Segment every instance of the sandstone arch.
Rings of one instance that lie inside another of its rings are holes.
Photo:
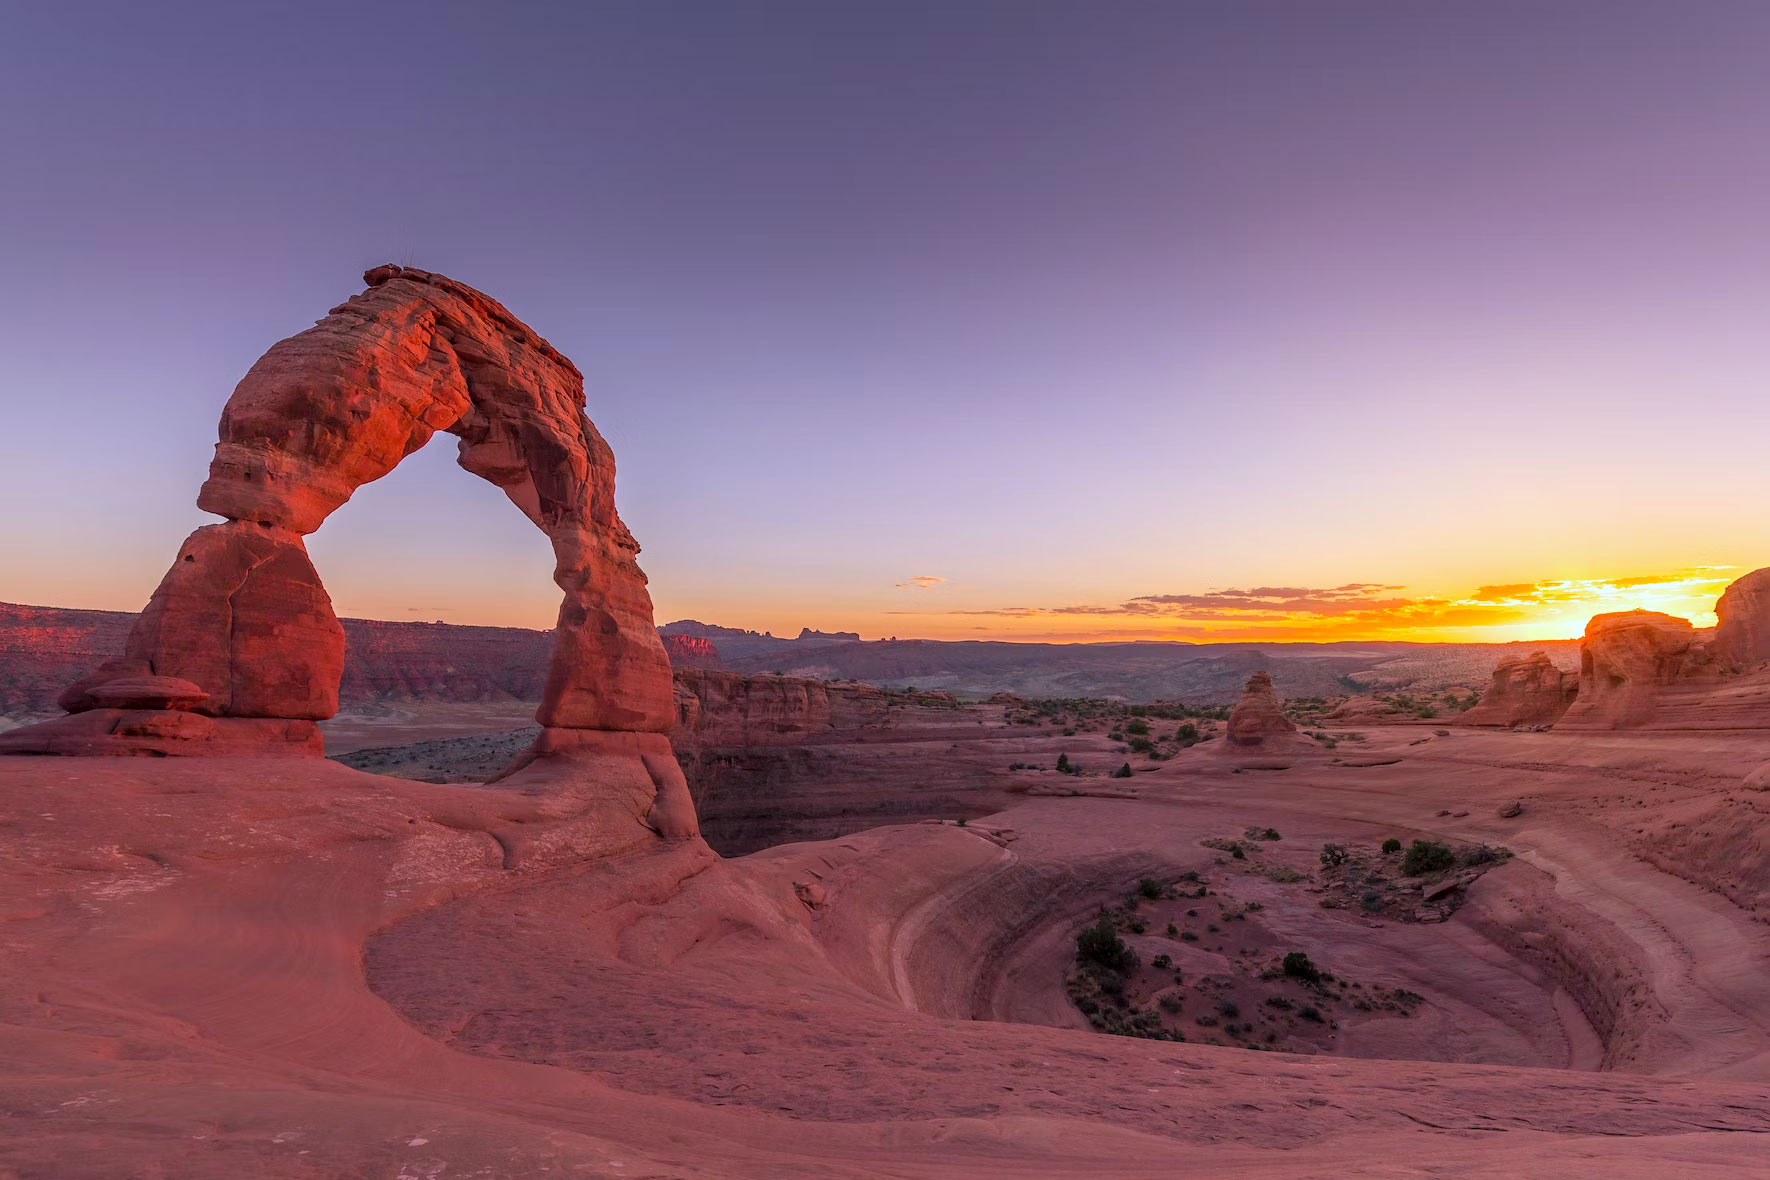
[[[383,476],[440,430],[459,437],[459,465],[497,485],[551,541],[562,602],[544,697],[537,714],[544,733],[521,766],[533,778],[563,760],[638,755],[659,798],[653,810],[672,834],[688,834],[694,819],[665,735],[675,721],[670,665],[655,629],[637,544],[615,510],[613,453],[586,415],[582,376],[576,366],[491,297],[441,275],[387,264],[364,274],[369,286],[307,330],[276,344],[254,364],[222,410],[219,442],[197,504],[226,522],[197,529],[187,540],[131,633],[123,657],[69,688],[60,702],[75,717],[7,734],[0,748],[43,753],[226,753],[277,745],[318,750],[313,723],[336,713],[345,637],[302,542],[361,486]]]

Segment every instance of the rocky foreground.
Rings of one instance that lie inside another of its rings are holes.
[[[1358,768],[1330,751],[1286,771],[1244,772],[1199,747],[1118,787],[1101,773],[1079,778],[1079,795],[1029,798],[966,826],[914,824],[722,860],[694,837],[609,859],[576,852],[571,834],[589,804],[512,788],[401,782],[314,760],[0,758],[0,812],[11,854],[0,866],[7,934],[0,1086],[9,1116],[0,1167],[25,1177],[648,1176],[1098,1176],[1363,1174],[1737,1176],[1758,1169],[1770,1117],[1770,873],[1763,849],[1769,797],[1740,786],[1764,755],[1760,738],[1459,732],[1425,741],[1413,726],[1368,736],[1381,764]],[[1311,1055],[1150,1040],[1093,1033],[1063,991],[1077,929],[1146,875],[1170,882],[1196,871],[1262,903],[1265,926],[1332,972],[1424,997],[1420,1010],[1347,1027]],[[1503,845],[1516,855],[1476,879],[1447,921],[1378,923],[1316,903],[1322,843],[1370,846],[1393,836]],[[1206,844],[1257,823],[1283,835],[1243,861]],[[1021,736],[1044,761],[1076,742],[1046,730]]]

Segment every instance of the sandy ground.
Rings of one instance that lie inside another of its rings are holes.
[[[1370,733],[1369,750],[1401,761],[1353,768],[1326,751],[1278,771],[1240,772],[1202,748],[1129,780],[1076,780],[1126,797],[1028,797],[982,822],[894,826],[722,860],[697,841],[662,844],[630,831],[621,854],[585,859],[579,833],[621,831],[590,790],[567,798],[388,779],[325,762],[1,759],[0,1048],[0,1177],[893,1176],[1738,1176],[1770,1173],[1770,939],[1754,911],[1763,893],[1764,796],[1739,787],[1767,750],[1762,734],[1623,737],[1460,733],[1419,744],[1418,727]],[[1312,1055],[1107,1037],[1085,1029],[1061,990],[1077,927],[1147,874],[1172,879],[1194,870],[1261,908],[1270,935],[1338,973],[1426,997],[1418,1015],[1353,1022]],[[1286,884],[1259,871],[1270,860],[1309,874],[1322,841],[1377,842],[1390,835],[1506,844],[1517,856],[1482,876],[1448,922],[1376,924],[1321,905],[1313,877]],[[1284,836],[1245,864],[1198,843],[1268,823]]]

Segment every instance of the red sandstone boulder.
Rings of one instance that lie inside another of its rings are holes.
[[[209,694],[193,682],[170,676],[136,676],[110,680],[94,688],[89,694],[98,707],[104,708],[188,711],[196,709],[209,699]]]
[[[344,634],[298,534],[237,521],[200,528],[189,537],[132,631],[125,652],[126,659],[149,666],[154,674],[192,681],[209,695],[196,709],[212,715],[322,720],[335,714],[344,657]],[[100,687],[92,687],[86,693],[98,702]]]
[[[1282,714],[1269,674],[1257,671],[1248,680],[1243,695],[1231,711],[1227,724],[1226,742],[1229,746],[1244,749],[1265,747],[1274,737],[1280,739],[1297,735],[1297,726]]]
[[[1716,603],[1718,623],[1713,642],[1716,658],[1726,666],[1738,670],[1749,670],[1770,661],[1770,567],[1749,573],[1730,584]]]
[[[1644,724],[1651,719],[1658,691],[1676,682],[1702,659],[1691,622],[1658,612],[1637,610],[1595,616],[1588,624],[1582,644],[1577,698],[1557,724],[1557,729],[1614,729]]]
[[[1548,726],[1559,720],[1572,704],[1579,690],[1579,677],[1556,666],[1545,652],[1538,651],[1525,656],[1507,657],[1496,667],[1490,685],[1478,704],[1458,717],[1456,724],[1475,726]]]

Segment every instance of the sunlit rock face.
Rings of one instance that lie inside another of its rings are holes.
[[[1559,728],[1621,728],[1651,721],[1658,692],[1672,685],[1693,668],[1700,656],[1695,631],[1690,621],[1653,611],[1640,610],[1597,615],[1589,621],[1582,644],[1577,698],[1560,722]]]
[[[1457,721],[1461,725],[1506,727],[1551,725],[1562,717],[1575,699],[1580,681],[1577,675],[1564,672],[1554,664],[1546,653],[1541,651],[1502,660],[1495,669],[1490,684],[1478,704],[1460,716]]]
[[[1749,670],[1770,662],[1770,568],[1755,570],[1733,582],[1723,593],[1716,605],[1718,623],[1713,643],[1717,658],[1735,670]]]

